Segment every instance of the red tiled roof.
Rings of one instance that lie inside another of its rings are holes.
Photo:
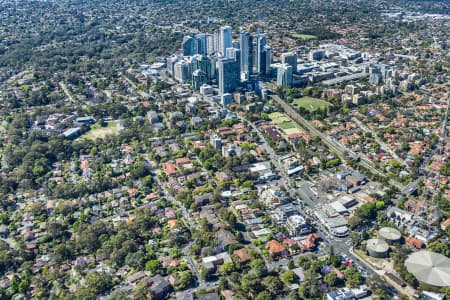
[[[415,248],[419,249],[423,248],[424,245],[422,241],[415,237],[414,237],[411,236],[406,239],[406,243],[410,245],[415,247]]]
[[[190,163],[191,160],[189,158],[185,157],[181,158],[177,158],[175,161],[175,162],[177,166],[180,165]]]
[[[243,248],[242,249],[236,250],[232,253],[235,255],[239,257],[241,263],[243,263],[249,261],[250,259],[247,249]]]
[[[279,243],[279,242],[275,240],[270,240],[272,241],[267,242],[265,246],[269,251],[270,253],[275,254],[280,254],[286,250],[284,246]]]
[[[168,221],[168,226],[172,228],[176,226],[178,222],[176,221],[178,220],[173,219]]]
[[[445,220],[443,223],[442,221],[441,227],[445,229],[449,226],[450,226],[450,219]]]
[[[167,173],[165,174],[172,175],[177,173],[177,171],[175,165],[169,162],[165,162],[167,163],[164,163],[164,171]]]

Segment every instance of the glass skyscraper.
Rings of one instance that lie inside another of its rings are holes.
[[[244,73],[251,74],[252,72],[252,36],[247,32],[241,32],[240,35],[240,48],[241,52],[240,65],[241,72],[246,72]]]
[[[240,65],[239,61],[238,61],[233,58],[223,58],[217,61],[217,65],[219,89],[219,94],[230,93],[234,92],[240,83]]]
[[[219,51],[224,57],[226,54],[226,49],[232,47],[232,28],[229,26],[224,26],[220,28],[219,35]]]

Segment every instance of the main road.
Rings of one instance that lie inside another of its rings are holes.
[[[336,253],[344,255],[353,260],[364,272],[367,276],[375,273],[374,270],[363,261],[356,257],[351,250],[352,242],[350,238],[337,238],[327,231],[314,213],[314,210],[317,204],[306,192],[299,189],[295,189],[295,183],[291,182],[294,180],[285,173],[279,161],[278,156],[272,147],[267,142],[257,127],[252,123],[243,117],[239,117],[240,120],[245,122],[251,126],[253,132],[256,132],[263,142],[261,146],[268,155],[276,170],[278,171],[282,178],[281,183],[286,189],[292,200],[293,199],[301,199],[297,206],[300,211],[314,221],[315,226],[325,244],[333,247]],[[387,283],[390,288],[391,293],[395,294],[393,286]],[[305,124],[310,125],[305,127],[311,126],[311,129],[318,131],[307,122]],[[303,203],[309,204],[306,207]],[[320,131],[318,136],[322,135]],[[367,266],[365,268],[361,267],[365,265]],[[290,117],[294,119],[291,115]]]
[[[337,142],[328,136],[324,134],[314,127],[310,122],[305,119],[298,113],[288,104],[281,99],[278,95],[271,95],[271,98],[280,105],[285,112],[295,121],[309,131],[311,135],[319,137],[325,145],[326,145],[333,151],[343,160],[347,159],[347,155],[351,158],[356,158],[360,159],[359,164],[373,173],[379,176],[384,177],[388,176],[383,172],[374,167],[373,163],[364,156],[356,154],[356,153],[348,149],[343,145]],[[394,186],[403,191],[404,186],[400,183],[390,178],[389,183]]]

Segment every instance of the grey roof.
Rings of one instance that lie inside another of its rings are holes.
[[[412,254],[406,259],[405,264],[407,270],[411,273],[421,282],[430,285],[441,287],[450,286],[450,259],[440,254],[434,252],[426,251],[420,251]]]
[[[369,239],[367,242],[366,246],[367,250],[369,250],[380,253],[386,252],[389,250],[389,246],[384,240],[378,239]]]
[[[398,240],[401,238],[401,234],[397,229],[390,227],[384,227],[379,230],[379,236],[380,238],[394,241],[394,240]]]

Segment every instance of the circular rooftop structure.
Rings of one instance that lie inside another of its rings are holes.
[[[440,287],[450,286],[450,259],[438,253],[427,251],[420,251],[412,254],[406,259],[405,264],[407,270],[415,276],[417,280],[425,284],[433,286]]]
[[[332,229],[332,231],[333,235],[340,238],[348,236],[349,232],[349,230],[347,226],[339,226],[341,227],[336,227]]]
[[[385,241],[389,244],[393,244],[394,243],[399,242],[402,236],[400,232],[396,229],[391,227],[384,227],[380,229],[378,235],[379,239],[381,239]]]
[[[381,239],[369,239],[366,244],[366,250],[369,255],[373,257],[380,258],[388,257],[387,256],[389,250],[389,246],[386,241],[385,241]]]

